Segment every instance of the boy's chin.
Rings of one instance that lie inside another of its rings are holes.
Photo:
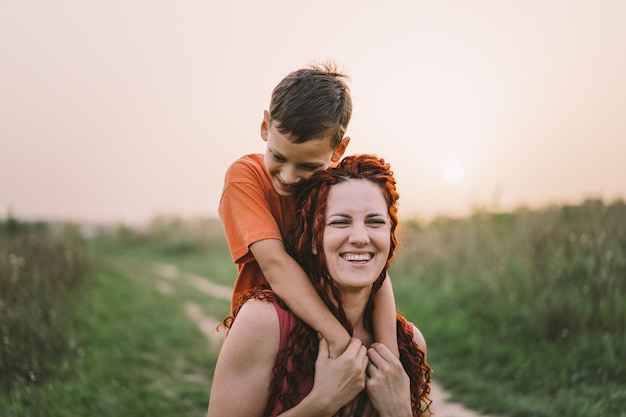
[[[278,195],[282,197],[289,197],[293,196],[293,193],[289,192],[279,191],[277,190]]]
[[[293,195],[293,190],[287,190],[283,187],[278,186],[277,184],[273,184],[274,188],[278,195],[282,196],[283,197],[289,197]]]

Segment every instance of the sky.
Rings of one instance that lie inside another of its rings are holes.
[[[374,153],[389,162],[396,175],[400,197],[400,215],[426,221],[440,215],[463,216],[477,209],[502,211],[553,204],[575,204],[586,198],[601,198],[608,202],[626,195],[626,1],[620,0],[431,0],[322,0],[314,2],[279,1],[119,0],[96,1],[74,0],[0,0],[0,218],[10,214],[18,218],[104,222],[142,223],[157,215],[216,216],[225,170],[240,155],[265,151],[258,129],[273,88],[288,72],[331,58],[349,76],[355,109],[347,134],[352,138],[347,153]],[[444,177],[444,167],[452,161],[464,172],[460,182],[450,183]]]

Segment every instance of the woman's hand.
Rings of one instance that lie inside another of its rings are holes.
[[[380,417],[389,417],[412,416],[410,389],[410,380],[403,367],[400,361],[389,349],[382,344],[374,343],[368,351],[369,362],[367,369],[366,391],[373,406],[377,411]]]
[[[365,369],[368,363],[367,351],[359,339],[353,337],[345,351],[335,359],[330,359],[328,343],[325,339],[320,339],[319,352],[315,367],[315,379],[311,393],[324,404],[325,408],[333,414],[359,394],[365,387]]]

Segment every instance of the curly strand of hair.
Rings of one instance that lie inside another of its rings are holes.
[[[417,346],[413,340],[413,325],[402,316],[398,315],[397,321],[398,344],[400,352],[400,360],[410,378],[411,392],[411,400],[414,417],[420,417],[433,414],[429,408],[432,402],[428,395],[430,392],[430,382],[432,370],[426,361],[424,352]]]
[[[310,327],[303,322],[299,321],[289,334],[288,339],[287,347],[279,352],[273,370],[274,377],[270,386],[270,393],[266,410],[264,415],[270,415],[275,408],[277,403],[282,404],[283,409],[286,410],[295,406],[300,394],[299,388],[303,380],[314,377],[315,363],[317,357],[318,347],[318,342],[317,333]],[[289,366],[298,371],[292,372],[288,371]],[[297,367],[292,365],[298,363]]]

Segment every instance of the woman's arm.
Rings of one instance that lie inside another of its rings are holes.
[[[254,417],[263,415],[269,394],[268,388],[272,377],[272,371],[278,350],[280,335],[278,316],[272,302],[251,299],[244,304],[223,343],[216,365],[209,401],[207,417]]]

